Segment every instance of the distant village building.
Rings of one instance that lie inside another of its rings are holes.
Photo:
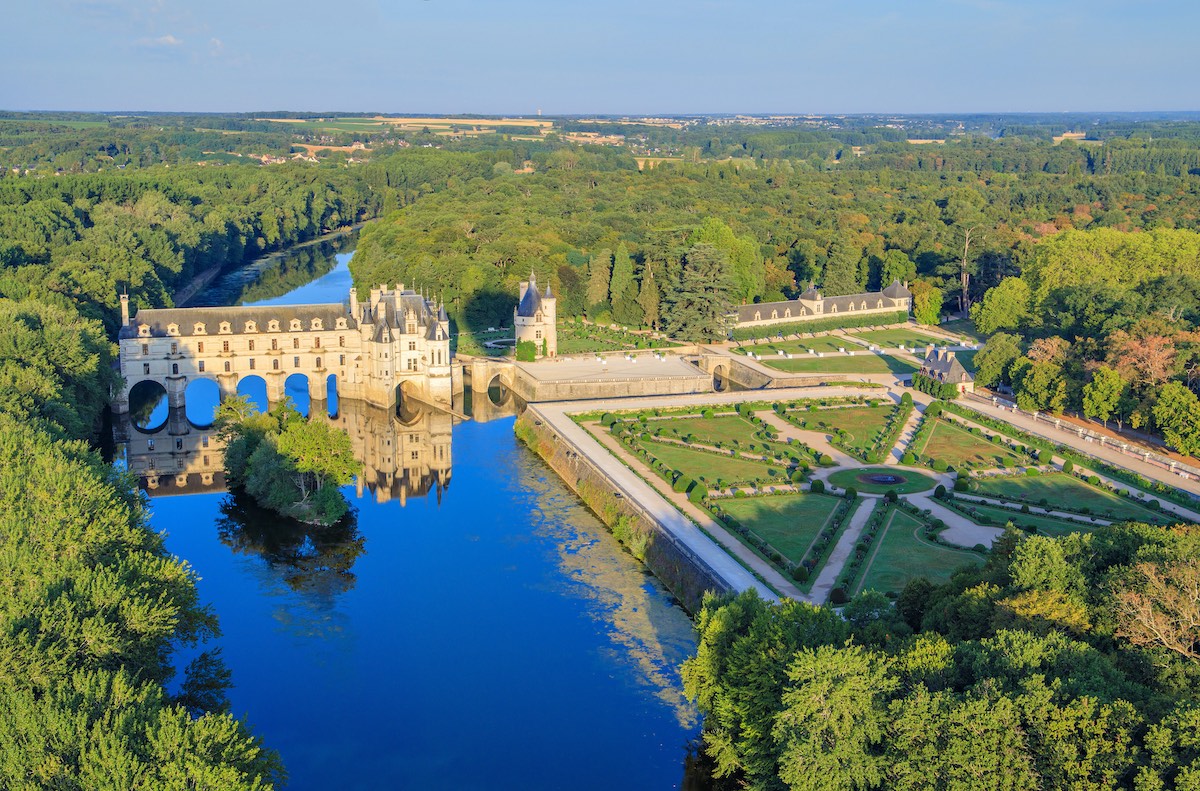
[[[956,359],[955,352],[947,349],[937,349],[932,344],[927,346],[925,358],[918,373],[943,384],[953,384],[958,390],[959,394],[974,393],[973,376],[964,367],[960,361]]]
[[[557,356],[556,313],[556,300],[548,284],[543,292],[538,291],[535,274],[531,271],[529,280],[520,282],[519,302],[514,311],[514,325],[516,342],[529,341],[536,345],[538,355],[552,357]]]
[[[892,314],[902,310],[908,312],[911,308],[911,291],[897,280],[882,291],[830,297],[824,297],[813,284],[795,300],[741,305],[737,309],[736,327],[748,327],[792,323],[843,316],[859,316],[873,314]]]

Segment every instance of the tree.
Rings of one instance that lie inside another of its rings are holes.
[[[724,253],[728,262],[728,270],[732,282],[733,298],[741,303],[749,303],[765,292],[765,272],[759,247],[752,237],[737,237],[732,229],[719,219],[709,217],[688,238],[688,245],[708,244]]]
[[[592,311],[598,306],[607,305],[609,299],[610,271],[611,253],[606,249],[600,251],[593,255],[589,262],[589,276],[586,294],[587,310]]]
[[[912,283],[910,287],[913,303],[913,315],[917,322],[926,325],[936,325],[940,323],[943,300],[943,294],[941,290],[925,281],[920,280]]]
[[[724,253],[711,245],[699,244],[689,250],[684,260],[679,288],[671,297],[671,309],[667,317],[668,329],[672,336],[693,342],[723,340],[727,337],[728,317],[732,307],[733,284],[727,270],[728,262]]]
[[[1194,662],[1200,662],[1200,560],[1190,558],[1182,560],[1162,563],[1143,562],[1135,567],[1136,587],[1119,592],[1116,597],[1119,621],[1118,634],[1136,645],[1163,648]]]
[[[970,314],[979,332],[988,335],[1005,330],[1020,330],[1028,325],[1030,313],[1030,289],[1025,281],[1016,276],[1003,279],[1000,284],[987,291],[981,301],[971,307]]]
[[[838,238],[832,245],[825,266],[822,278],[822,291],[827,296],[845,295],[862,292],[863,284],[859,279],[859,263],[862,257],[862,249]]]
[[[977,353],[974,361],[976,366],[975,383],[984,387],[991,387],[997,384],[1009,381],[1009,371],[1011,366],[1021,355],[1020,340],[1018,336],[1001,332],[992,336],[982,350]]]
[[[1116,370],[1102,364],[1094,373],[1092,381],[1083,387],[1083,410],[1085,415],[1094,419],[1100,419],[1107,427],[1107,420],[1120,406],[1128,385]]]
[[[638,302],[643,311],[643,320],[646,326],[656,329],[659,321],[660,300],[661,300],[659,289],[649,262],[647,262],[643,274]]]
[[[872,258],[873,268],[877,269],[876,276],[872,278],[872,285],[879,289],[885,288],[894,281],[905,283],[913,281],[916,277],[917,272],[915,264],[910,257],[901,250],[889,249],[884,254],[882,258]]]
[[[1020,357],[1012,364],[1011,372],[1018,405],[1021,409],[1028,411],[1042,411],[1059,415],[1066,406],[1067,390],[1061,366],[1051,361],[1034,362],[1027,357]]]
[[[1153,416],[1167,443],[1184,455],[1200,455],[1200,398],[1181,383],[1172,380],[1162,387],[1152,411]]]
[[[633,262],[625,245],[620,244],[613,255],[610,281],[609,286],[609,298],[615,309],[616,304],[624,295],[629,287],[634,285],[634,273]]]

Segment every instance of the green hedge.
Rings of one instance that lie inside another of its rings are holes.
[[[941,399],[950,400],[956,399],[959,394],[957,385],[950,383],[943,383],[931,377],[915,372],[912,376],[912,385],[915,389]]]
[[[739,327],[732,329],[731,337],[737,341],[761,339],[783,335],[821,332],[830,330],[903,323],[908,321],[909,315],[907,311],[901,310],[896,312],[861,315],[848,315],[804,321],[747,327]]]
[[[515,352],[517,361],[527,362],[531,362],[535,360],[537,356],[537,345],[532,341],[522,340],[517,342]]]

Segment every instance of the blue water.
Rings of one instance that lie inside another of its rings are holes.
[[[336,253],[336,264],[330,272],[288,293],[278,297],[244,304],[254,306],[336,303],[347,301],[352,283],[352,279],[348,264],[354,252]]]
[[[232,673],[231,709],[283,757],[293,789],[665,789],[681,787],[686,746],[698,735],[697,717],[682,695],[678,666],[696,645],[690,621],[661,585],[624,551],[559,479],[513,437],[512,417],[487,423],[462,422],[452,429],[452,483],[442,492],[382,503],[343,489],[358,513],[349,527],[321,530],[283,522],[223,492],[151,499],[152,526],[167,533],[167,548],[196,569],[200,599],[218,615],[222,634],[205,648],[219,647]],[[293,291],[293,302],[327,301],[342,285]],[[199,649],[184,649],[176,659],[181,669]]]

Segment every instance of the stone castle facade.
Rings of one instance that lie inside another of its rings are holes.
[[[520,282],[518,305],[514,310],[514,329],[516,342],[529,341],[535,344],[538,356],[557,357],[556,309],[556,299],[548,284],[543,293],[538,290],[535,274],[531,271],[529,280]]]
[[[839,296],[825,297],[813,284],[794,300],[778,302],[739,305],[737,309],[736,327],[749,327],[801,322],[827,318],[892,313],[911,310],[912,295],[906,285],[895,281],[882,291]]]

